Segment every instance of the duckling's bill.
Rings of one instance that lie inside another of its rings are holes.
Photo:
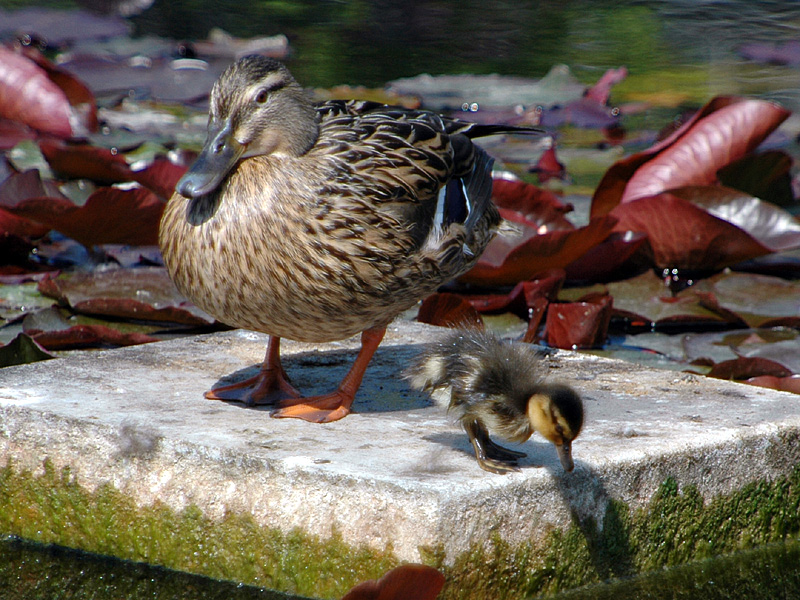
[[[563,469],[567,472],[571,472],[574,468],[574,463],[572,458],[571,443],[570,441],[565,441],[561,444],[556,444],[557,453]]]
[[[210,126],[207,140],[196,160],[176,185],[176,191],[183,196],[189,198],[197,198],[214,191],[237,163],[244,153],[245,146],[234,137],[230,123],[226,122],[218,126]]]

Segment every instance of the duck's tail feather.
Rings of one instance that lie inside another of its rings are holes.
[[[453,119],[446,121],[446,130],[450,135],[461,134],[471,139],[493,135],[507,134],[524,135],[539,135],[545,133],[543,129],[531,126],[519,126],[496,124],[482,124]]]
[[[474,158],[471,169],[464,175],[452,179],[439,191],[436,210],[434,217],[434,227],[439,230],[445,230],[452,224],[463,224],[466,231],[471,231],[484,214],[491,203],[492,183],[491,173],[494,160],[484,151],[476,146],[474,150]]]

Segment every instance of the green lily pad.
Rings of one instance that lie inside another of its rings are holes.
[[[56,357],[44,349],[27,334],[20,333],[9,343],[0,347],[0,368],[52,359]]]

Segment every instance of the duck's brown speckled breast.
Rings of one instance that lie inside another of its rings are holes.
[[[331,166],[323,162],[310,166],[297,160],[257,157],[243,161],[215,194],[192,201],[176,194],[169,201],[161,221],[160,243],[167,268],[178,289],[199,307],[226,324],[302,341],[323,342],[350,337],[368,328],[387,324],[394,316],[428,294],[456,273],[444,273],[434,256],[420,255],[406,225],[343,188],[337,190]]]

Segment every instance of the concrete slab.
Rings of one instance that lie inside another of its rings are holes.
[[[397,375],[422,345],[442,330],[401,320],[392,326],[372,363],[353,408],[359,412],[328,426],[270,418],[269,411],[204,400],[201,393],[224,379],[251,374],[262,359],[267,337],[242,330],[110,351],[79,353],[57,360],[0,370],[0,462],[41,473],[46,457],[57,468],[68,466],[79,484],[90,490],[109,482],[143,506],[159,501],[178,510],[194,504],[211,518],[238,512],[249,513],[261,524],[286,530],[297,528],[325,539],[337,531],[346,543],[392,550],[399,560],[420,561],[422,547],[443,549],[448,564],[477,543],[499,536],[511,545],[540,540],[553,530],[569,527],[573,517],[603,519],[609,499],[621,500],[633,508],[645,506],[669,476],[682,486],[694,485],[705,499],[739,490],[746,484],[790,475],[800,461],[800,400],[796,395],[561,351],[552,358],[551,378],[572,384],[586,400],[586,427],[574,445],[575,472],[563,474],[552,446],[539,437],[523,445],[522,473],[500,476],[479,470],[465,435],[451,419],[422,395],[410,391]],[[319,347],[286,341],[282,347],[285,365],[295,384],[306,393],[333,389],[354,358],[356,339]]]

